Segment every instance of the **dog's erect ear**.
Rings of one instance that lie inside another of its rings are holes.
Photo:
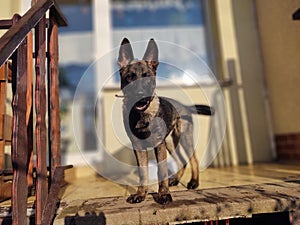
[[[143,60],[147,61],[148,65],[154,69],[156,70],[158,66],[159,62],[158,61],[158,48],[153,38],[148,42],[148,45],[146,51],[144,55]]]
[[[132,61],[134,59],[133,52],[131,45],[128,39],[126,38],[124,38],[121,43],[121,45],[119,51],[119,55],[118,62],[119,68],[121,68],[127,66],[131,60]]]

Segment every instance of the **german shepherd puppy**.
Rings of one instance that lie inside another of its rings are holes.
[[[126,132],[131,141],[139,170],[139,186],[136,193],[129,196],[126,202],[133,203],[138,203],[144,200],[147,194],[148,172],[148,154],[147,149],[152,148],[154,150],[158,165],[158,171],[159,189],[156,201],[161,204],[166,204],[172,200],[169,190],[169,186],[177,185],[183,174],[186,164],[178,152],[177,144],[180,144],[189,158],[192,170],[192,176],[187,186],[188,190],[198,188],[199,182],[198,162],[194,153],[193,134],[193,127],[192,114],[213,115],[213,108],[204,105],[186,106],[172,99],[156,96],[156,72],[158,65],[158,49],[154,40],[150,38],[146,51],[142,60],[135,60],[131,45],[127,38],[124,38],[119,49],[118,65],[121,78],[121,88],[124,95],[123,106],[123,120]],[[167,156],[167,151],[173,156],[178,166],[179,170],[176,174],[169,178],[166,160]]]

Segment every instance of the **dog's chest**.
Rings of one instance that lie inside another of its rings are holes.
[[[139,144],[144,142],[143,147],[147,146],[148,147],[154,147],[158,145],[165,137],[166,133],[167,133],[166,126],[161,126],[165,124],[164,123],[161,118],[157,116],[159,113],[160,105],[160,101],[158,97],[154,96],[148,107],[145,111],[140,112],[135,110],[130,109],[125,104],[123,109],[124,123],[127,133],[134,145],[137,143]]]
[[[131,118],[131,121],[135,121],[135,119],[137,119],[136,122],[132,128],[135,129],[139,130],[140,129],[145,129],[149,130],[149,129],[153,131],[151,128],[153,128],[153,124],[152,122],[156,119],[159,109],[160,105],[159,98],[156,96],[155,96],[150,103],[148,108],[144,111],[139,113],[139,116],[136,118]]]
[[[127,108],[125,109],[128,113],[129,117],[128,117],[131,130],[136,130],[136,132],[141,132],[142,130],[149,129],[149,126],[151,123],[157,116],[160,106],[160,102],[158,97],[156,96],[154,96],[150,103],[148,107],[145,111],[140,112],[135,110],[132,110]]]
[[[158,96],[155,95],[151,102],[150,103],[149,107],[142,113],[151,117],[155,117],[157,114],[159,110],[160,104],[160,102]]]

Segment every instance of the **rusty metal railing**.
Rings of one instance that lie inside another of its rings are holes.
[[[65,168],[61,166],[60,140],[59,93],[58,68],[58,27],[67,25],[66,20],[62,14],[54,0],[38,0],[22,17],[15,15],[12,19],[0,21],[0,28],[9,30],[0,38],[0,66],[5,67],[7,62],[11,62],[12,68],[12,88],[13,96],[12,107],[13,111],[12,122],[11,154],[12,160],[12,172],[13,176],[12,181],[11,215],[13,224],[18,225],[27,224],[27,207],[28,187],[35,185],[35,224],[51,224],[55,212],[60,184],[63,177],[63,172]],[[32,177],[33,171],[35,171],[36,181],[34,185]],[[33,154],[35,148],[36,160],[33,160]],[[33,67],[35,68],[35,74],[34,76]]]

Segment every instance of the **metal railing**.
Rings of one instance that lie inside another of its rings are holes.
[[[12,117],[12,130],[11,147],[12,169],[11,218],[12,224],[17,225],[28,224],[27,211],[27,206],[28,188],[34,185],[35,193],[35,224],[51,224],[56,208],[59,190],[65,167],[61,167],[60,136],[58,62],[58,27],[67,25],[66,20],[62,14],[54,0],[38,0],[22,17],[18,15],[14,15],[12,19],[0,21],[0,29],[9,29],[0,39],[0,66],[5,67],[10,61],[12,78],[11,77],[13,98],[12,103],[13,114]],[[34,151],[36,156],[36,160],[33,160]],[[35,174],[35,184],[33,181],[33,174]]]

